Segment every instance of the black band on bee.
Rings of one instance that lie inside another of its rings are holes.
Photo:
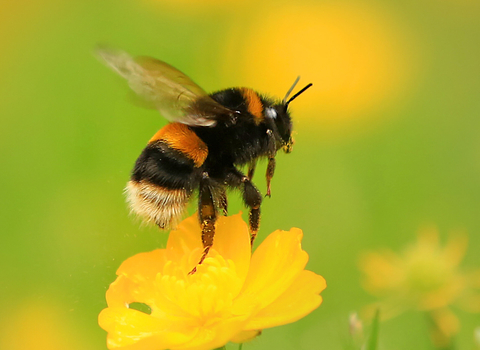
[[[230,109],[236,111],[240,115],[249,115],[253,116],[253,120],[257,126],[264,120],[265,99],[252,89],[243,87],[241,88],[233,88],[220,91],[212,95],[212,98],[216,101]]]
[[[191,190],[194,185],[194,174],[195,166],[194,161],[188,158],[181,152],[175,150],[170,147],[163,141],[156,141],[149,144],[143,151],[137,160],[132,173],[132,180],[138,182],[145,180],[155,185],[169,189],[184,189]]]

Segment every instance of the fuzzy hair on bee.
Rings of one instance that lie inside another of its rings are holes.
[[[267,187],[266,196],[271,196],[271,183],[275,170],[275,158],[277,151],[291,152],[293,144],[291,119],[288,107],[293,100],[313,84],[308,85],[289,98],[299,79],[297,79],[282,100],[273,99],[260,94],[253,89],[242,87],[231,88],[208,94],[183,73],[166,63],[149,57],[134,58],[125,52],[102,48],[96,51],[100,59],[127,81],[131,89],[150,107],[158,110],[170,123],[159,130],[150,140],[137,159],[126,189],[127,197],[131,210],[148,222],[152,222],[162,229],[174,228],[182,218],[193,194],[198,194],[198,213],[204,249],[199,264],[203,262],[213,244],[216,220],[220,212],[226,216],[228,212],[227,189],[237,189],[241,191],[244,203],[249,210],[249,223],[252,245],[258,231],[260,222],[260,208],[263,197],[252,181],[257,161],[262,158],[268,159],[266,174]],[[245,175],[239,168],[248,165],[248,171]]]

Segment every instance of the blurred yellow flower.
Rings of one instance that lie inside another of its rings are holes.
[[[360,267],[364,274],[364,288],[372,294],[380,297],[389,296],[396,300],[399,304],[421,310],[432,310],[450,305],[464,292],[468,282],[467,276],[458,268],[467,248],[467,237],[463,235],[452,236],[444,248],[440,246],[437,231],[431,229],[420,233],[417,244],[410,246],[400,254],[396,254],[388,250],[368,253],[361,258]]]
[[[295,103],[295,120],[307,119],[311,125],[332,124],[350,126],[356,120],[364,120],[382,112],[382,117],[389,117],[383,112],[393,102],[398,103],[412,87],[412,80],[418,77],[417,66],[420,62],[415,38],[395,14],[384,7],[365,3],[326,1],[319,3],[300,3],[290,2],[282,6],[269,6],[258,9],[250,22],[241,17],[242,24],[233,27],[225,48],[224,77],[241,77],[241,83],[282,98],[298,74],[304,78],[297,88],[311,82],[315,85]],[[237,85],[240,81],[227,83]],[[370,119],[365,125],[372,124]]]
[[[459,326],[458,320],[448,307],[455,304],[470,312],[480,312],[479,301],[480,296],[477,290],[480,286],[480,276],[479,272],[467,273],[461,270],[459,265],[463,258],[466,251],[468,241],[466,235],[462,234],[452,235],[446,245],[442,247],[439,242],[438,232],[434,229],[429,229],[420,232],[417,243],[408,247],[400,255],[385,249],[381,251],[367,253],[360,259],[360,268],[364,275],[363,284],[364,288],[373,295],[385,298],[380,304],[383,315],[387,318],[391,317],[407,309],[414,309],[427,312],[431,325],[431,336],[436,345],[443,346],[449,342],[452,336],[458,332]]]
[[[48,293],[43,293],[35,289],[32,296],[24,299],[19,299],[14,303],[9,303],[7,308],[2,308],[4,318],[0,318],[0,349],[4,350],[23,350],[27,349],[52,350],[81,350],[94,348],[93,343],[88,342],[88,335],[80,330],[79,324],[74,321],[76,313],[69,309],[68,305],[59,300],[58,295],[51,295]]]
[[[170,233],[166,248],[136,255],[126,260],[117,271],[118,278],[110,286],[106,295],[108,307],[99,314],[99,325],[108,332],[107,345],[109,349],[121,348],[128,349],[211,349],[223,346],[229,341],[242,342],[252,339],[263,329],[293,322],[305,316],[321,304],[322,298],[319,294],[326,286],[324,278],[304,269],[309,255],[301,249],[302,231],[294,228],[289,231],[277,230],[267,237],[252,255],[247,226],[240,215],[219,218],[213,247],[208,256],[193,275],[188,274],[197,263],[202,252],[201,233],[196,215],[181,222],[178,228]]]

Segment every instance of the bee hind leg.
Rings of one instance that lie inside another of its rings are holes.
[[[260,217],[260,207],[256,208],[251,208],[249,214],[249,218],[250,232],[251,234],[250,241],[252,247],[259,229]]]
[[[213,195],[209,182],[208,173],[204,173],[200,183],[199,194],[199,207],[198,211],[201,229],[202,231],[202,242],[204,248],[198,264],[189,272],[189,276],[195,273],[198,265],[202,264],[209,252],[213,244],[215,232],[215,223],[217,218],[217,214],[214,202]]]
[[[235,187],[241,189],[243,195],[243,199],[245,204],[249,209],[249,223],[251,238],[252,246],[256,236],[259,229],[260,217],[260,207],[262,200],[262,195],[248,177],[238,170],[234,168],[227,176],[227,182],[230,186]]]
[[[219,196],[219,210],[220,208],[223,212],[223,216],[228,216],[228,201],[226,191],[224,188],[220,193]]]

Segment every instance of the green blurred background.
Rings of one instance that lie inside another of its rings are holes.
[[[269,330],[243,349],[341,349],[348,341],[348,315],[375,300],[361,289],[358,259],[363,251],[386,246],[397,250],[415,239],[419,227],[435,225],[444,239],[451,230],[466,230],[470,239],[464,267],[480,266],[480,2],[471,0],[361,1],[248,1],[140,0],[66,1],[54,0],[2,1],[0,6],[0,131],[2,196],[1,225],[0,349],[105,349],[105,332],[97,326],[97,314],[106,306],[104,294],[120,263],[130,255],[164,246],[168,235],[152,227],[142,228],[128,213],[122,192],[135,160],[151,136],[167,122],[158,113],[136,107],[128,101],[126,84],[92,56],[94,45],[103,43],[135,54],[157,57],[179,68],[209,92],[232,86],[248,86],[281,98],[298,74],[315,85],[291,105],[297,134],[293,154],[277,156],[277,172],[272,184],[272,198],[264,200],[262,226],[257,243],[276,228],[301,227],[305,233],[303,248],[311,255],[308,268],[324,276],[328,284],[321,307],[299,322]],[[381,324],[380,346],[384,349],[429,349],[424,315],[412,311]],[[457,341],[459,349],[474,349],[473,330],[480,325],[480,315],[456,311],[462,325]],[[238,194],[231,193],[231,213],[243,210]],[[256,183],[264,193],[263,162],[257,171]]]

